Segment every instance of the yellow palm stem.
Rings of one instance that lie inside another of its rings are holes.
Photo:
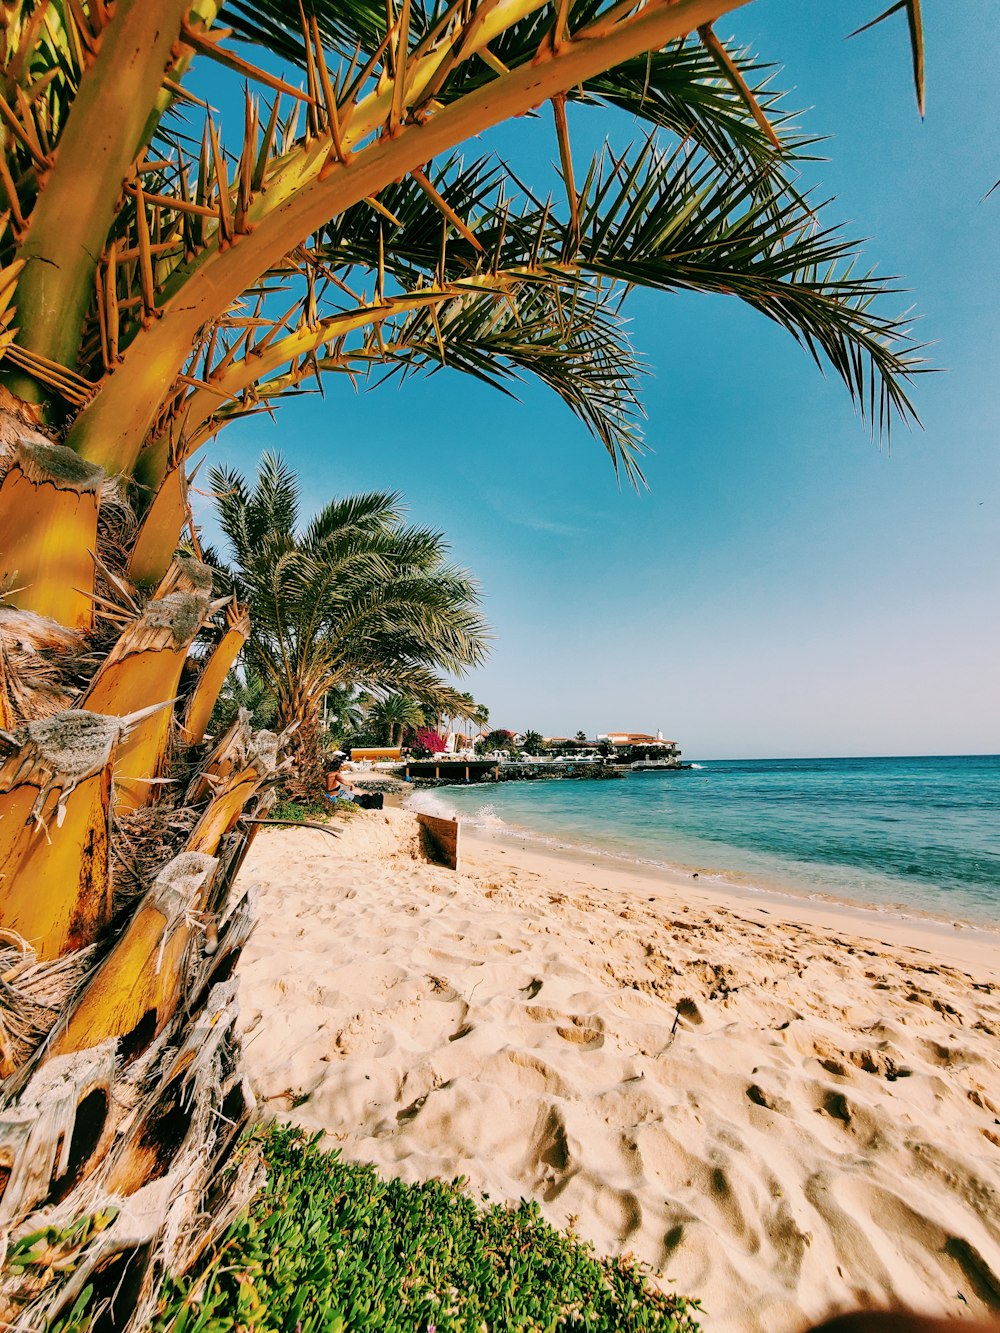
[[[0,927],[21,934],[43,961],[99,940],[111,918],[111,877],[109,871],[109,832],[112,754],[128,725],[128,720],[73,710],[25,725],[13,734],[18,747],[0,768],[0,864],[4,869],[0,887]]]
[[[46,616],[71,629],[91,629],[93,619],[94,562],[100,493],[105,474],[101,468],[85,462],[67,447],[22,440],[15,448],[14,457],[0,487],[0,577],[15,584],[7,599],[10,604]]]
[[[125,1058],[139,1054],[162,1030],[177,1008],[184,971],[182,964],[217,866],[215,858],[183,853],[163,868],[117,944],[93,975],[71,1011],[65,1026],[53,1043],[47,1058],[87,1049],[115,1037],[125,1039]]]
[[[202,669],[198,682],[189,702],[182,729],[183,739],[192,745],[202,742],[213,709],[225,680],[250,634],[250,620],[245,610],[231,604],[227,614],[228,627],[224,636],[216,646]]]
[[[29,219],[27,235],[18,256],[28,262],[18,285],[19,344],[65,366],[74,366],[83,318],[92,293],[97,259],[104,248],[126,176],[143,145],[149,118],[161,95],[162,79],[183,18],[191,8],[190,0],[117,0],[114,16],[103,31],[96,56],[86,67],[45,185]]]
[[[267,776],[266,771],[253,764],[228,779],[212,798],[207,808],[192,833],[187,845],[189,851],[212,855],[218,854],[223,838],[232,831],[247,804],[258,791]]]
[[[136,584],[151,585],[162,579],[172,561],[189,513],[184,466],[182,462],[168,471],[159,486],[134,542],[127,569],[129,578]]]
[[[82,704],[86,710],[121,716],[162,704],[139,723],[119,748],[115,763],[116,807],[132,810],[155,800],[157,781],[164,767],[170,731],[170,710],[167,706],[176,697],[189,646],[210,612],[211,573],[202,565],[203,577],[200,591],[172,591],[150,600],[139,617],[124,632],[97,673]]]
[[[405,124],[396,136],[375,138],[345,162],[330,156],[331,140],[326,135],[294,149],[277,167],[248,211],[250,233],[223,247],[218,230],[204,251],[175,273],[167,285],[159,319],[137,334],[124,356],[123,372],[111,376],[80,414],[68,439],[73,448],[112,471],[131,471],[160,406],[164,384],[172,386],[201,327],[222,315],[236,299],[288,253],[289,246],[306,238],[342,212],[463,141],[513,117],[524,115],[546,100],[644,52],[656,50],[749,0],[649,0],[636,12],[626,5],[571,35],[556,49],[542,48],[533,59],[430,114]],[[426,57],[434,68],[419,72],[411,60],[408,75],[408,105],[418,102],[424,71],[430,79],[445,57],[436,52]],[[505,27],[534,0],[502,0],[493,10],[507,15]],[[347,141],[359,131],[354,117],[344,131]],[[493,35],[493,21],[483,24],[484,41]]]

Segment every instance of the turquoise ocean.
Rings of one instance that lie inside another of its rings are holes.
[[[782,890],[995,927],[1000,925],[1000,756],[704,761],[683,772],[637,772],[615,781],[559,780],[445,787],[415,792],[411,802],[416,808],[453,815],[494,830],[561,847],[582,849],[769,890]]]

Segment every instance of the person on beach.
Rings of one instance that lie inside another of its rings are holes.
[[[328,798],[332,801],[343,800],[354,802],[358,800],[358,791],[343,775],[341,771],[342,762],[341,758],[334,758],[329,764],[326,774],[326,790]]]

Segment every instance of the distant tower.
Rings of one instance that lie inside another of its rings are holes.
[[[664,737],[663,736],[662,729],[658,728],[656,733],[656,737],[657,741],[663,741]]]

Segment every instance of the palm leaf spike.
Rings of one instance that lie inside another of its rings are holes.
[[[572,244],[568,240],[564,252],[564,258],[569,259],[579,246],[581,233],[580,228],[579,201],[575,186],[572,156],[565,105],[565,96],[561,94],[552,99],[552,103],[563,175],[570,209],[570,236]]]
[[[310,24],[306,16],[303,0],[298,0],[299,17],[303,34],[306,60],[306,85],[307,89],[306,124],[306,141],[318,137],[321,132],[319,109],[319,90],[316,66],[316,56],[312,41]]]
[[[374,196],[370,195],[365,197],[364,202],[386,219],[396,227],[401,227],[402,223],[391,211]]]
[[[754,96],[742,74],[726,48],[715,34],[711,23],[699,26],[698,33],[700,40],[726,77],[737,91],[754,118],[775,148],[780,151],[781,143],[773,127]]]
[[[194,204],[200,213],[200,221],[196,234],[195,249],[197,253],[203,250],[208,238],[208,219],[217,219],[217,210],[211,207],[211,186],[212,178],[210,160],[210,150],[209,132],[210,116],[206,116],[203,127],[199,155]]]
[[[144,318],[148,319],[156,314],[155,289],[151,250],[151,244],[145,199],[140,181],[137,176],[133,186],[136,207],[135,211],[137,243],[142,302]]]
[[[552,44],[557,51],[566,38],[568,27],[569,12],[573,0],[557,0],[555,20],[552,35]]]
[[[392,97],[387,126],[389,135],[394,136],[399,132],[403,119],[407,88],[407,62],[409,41],[411,0],[403,0],[399,18],[394,25],[396,33],[396,38],[393,57],[393,76]]]
[[[209,116],[207,126],[211,150],[214,194],[217,199],[217,212],[220,246],[225,246],[232,241],[234,233],[232,209],[228,180],[228,173],[225,155],[221,148],[213,117]]]
[[[234,228],[237,235],[245,234],[247,230],[247,219],[252,197],[252,180],[258,142],[259,122],[258,102],[246,89],[244,97],[244,136],[237,171],[237,195]]]
[[[914,84],[919,114],[923,118],[925,111],[925,55],[921,0],[898,0],[876,17],[850,33],[850,37],[858,35],[881,23],[897,12],[906,9],[909,30]]]
[[[434,187],[422,169],[417,168],[409,172],[413,179],[444,216],[477,251],[483,253],[483,246],[468,225],[451,207],[440,193]]]
[[[358,72],[352,84],[349,73],[346,81],[347,85],[344,101],[347,107],[346,115],[349,118],[356,103],[358,94],[366,85],[380,62],[383,58],[391,40],[391,29],[389,29],[375,47],[367,62]],[[460,4],[465,0],[455,0]]]
[[[308,103],[311,99],[310,95],[260,67],[249,62],[223,47],[222,43],[232,35],[232,28],[209,32],[199,31],[192,26],[186,15],[181,21],[181,40],[195,51],[207,56],[257,84],[267,87],[279,94],[284,94]]]
[[[256,194],[262,187],[274,148],[278,126],[280,122],[280,94],[276,94],[271,106],[266,127],[260,143],[251,181],[251,193]]]
[[[331,152],[341,164],[346,164],[346,157],[342,139],[336,93],[327,66],[317,20],[314,15],[311,20],[311,33],[316,59],[319,80],[328,127],[332,140]]]
[[[6,220],[8,215],[13,218],[14,224],[15,238],[20,241],[26,228],[26,221],[21,209],[19,194],[6,161],[6,154],[0,154],[0,181],[7,199],[8,211],[4,214],[5,224],[2,230],[6,230]]]
[[[52,164],[41,149],[34,126],[33,119],[29,122],[22,120],[9,105],[4,97],[0,93],[0,116],[10,132],[16,137],[27,151],[36,169],[45,172]]]
[[[429,310],[429,314],[432,322],[441,362],[442,365],[447,364],[447,357],[439,320],[436,311],[432,305]]]

